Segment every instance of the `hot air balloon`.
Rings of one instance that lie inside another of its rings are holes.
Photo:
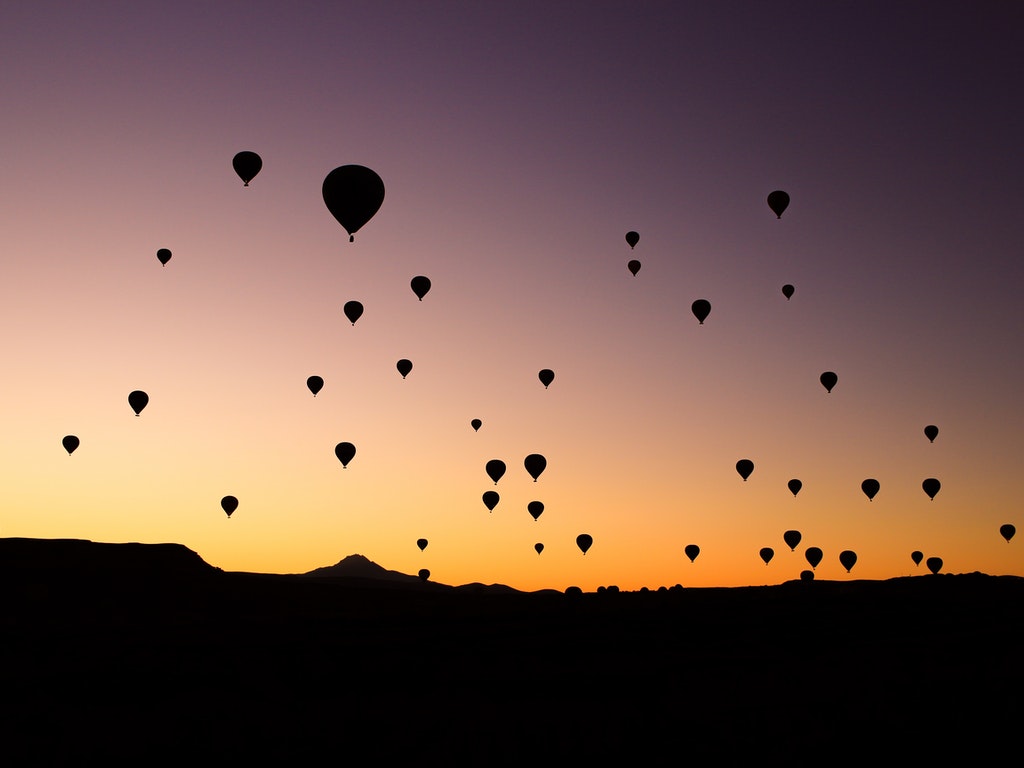
[[[430,571],[425,568],[419,570],[418,575],[422,582],[426,582],[430,577]]]
[[[923,559],[923,553],[920,551],[913,551],[911,554],[911,558],[915,565],[919,566]]]
[[[397,369],[402,376],[403,380],[411,371],[413,366],[411,361],[407,359],[400,359],[396,365]]]
[[[314,375],[307,378],[307,387],[315,397],[321,390],[324,384],[323,379],[319,376]]]
[[[146,392],[139,390],[134,390],[128,396],[128,401],[136,416],[139,416],[141,412],[147,405],[149,401],[149,397]]]
[[[752,461],[748,459],[741,459],[736,464],[736,470],[745,482],[754,469],[754,465]]]
[[[543,369],[539,371],[538,376],[540,380],[544,385],[546,389],[553,382],[554,376],[554,372],[549,369]]]
[[[869,501],[873,499],[880,489],[880,485],[877,480],[869,478],[864,480],[861,485],[861,488],[865,495],[868,497]]]
[[[795,547],[799,545],[802,537],[800,532],[796,530],[786,530],[783,535],[784,542],[790,547],[791,551],[795,551]]]
[[[419,538],[416,543],[418,547],[421,551],[425,550],[428,544],[428,540],[424,538]]]
[[[535,543],[534,547],[538,555],[542,552],[544,548],[544,544],[542,543]]]
[[[802,487],[802,482],[798,479],[792,479],[788,481],[787,486],[794,496],[794,498],[798,494]]]
[[[938,427],[934,425],[929,425],[924,428],[924,433],[931,443],[936,439],[938,432]]]
[[[340,462],[342,463],[343,467],[347,469],[347,465],[353,458],[356,452],[355,446],[349,442],[341,442],[336,445],[335,453]]]
[[[62,440],[62,445],[70,456],[80,445],[80,441],[78,437],[73,435],[67,435]]]
[[[815,547],[809,547],[805,553],[805,558],[814,570],[819,563],[820,563],[823,557],[822,549]]]
[[[767,202],[772,212],[776,214],[779,219],[788,206],[790,201],[789,195],[785,192],[781,190],[777,190],[770,193],[767,197]]]
[[[329,211],[350,235],[350,242],[354,242],[354,234],[374,216],[381,206],[385,195],[384,185],[379,175],[370,169],[359,165],[346,165],[334,169],[324,179],[322,190],[323,199]]]
[[[638,233],[634,231],[630,231],[626,233],[625,238],[632,250],[638,242],[640,237]]]
[[[485,467],[486,472],[496,485],[500,479],[504,474],[506,470],[506,464],[501,460],[497,459],[493,459],[488,461]]]
[[[165,266],[172,256],[172,252],[168,249],[164,248],[160,248],[156,253],[156,255],[161,264]]]
[[[857,556],[856,553],[850,550],[845,550],[840,553],[839,558],[840,563],[846,570],[848,574],[854,566],[857,560]]]
[[[244,186],[248,186],[250,181],[258,174],[262,167],[262,159],[257,153],[250,151],[241,151],[234,156],[232,163],[234,170],[244,183]]]
[[[482,497],[484,505],[487,507],[489,511],[493,511],[493,510],[500,500],[500,497],[498,493],[494,491],[485,491]]]
[[[709,301],[705,299],[698,299],[692,303],[691,308],[694,315],[698,320],[700,325],[703,325],[704,320],[709,316],[711,309],[711,305]]]
[[[421,302],[423,298],[431,288],[431,280],[423,275],[412,277],[411,284],[411,289]]]
[[[826,371],[819,376],[821,384],[826,388],[827,393],[830,393],[836,384],[837,384],[838,378],[834,372]]]
[[[943,566],[943,560],[939,557],[929,557],[926,562],[927,567],[933,575],[937,575]]]
[[[482,421],[476,418],[471,420],[471,426],[474,431],[478,431],[482,425]]]
[[[810,570],[802,570],[799,577],[801,581],[814,581],[814,572]]]
[[[684,549],[686,556],[690,559],[691,563],[695,561],[700,552],[699,546],[695,544],[688,544]]]
[[[761,558],[764,562],[766,566],[770,563],[774,555],[774,550],[769,547],[764,547],[758,552]]]
[[[641,267],[641,261],[635,260],[631,260],[627,263],[627,267],[633,276],[636,276]]]
[[[934,478],[927,478],[922,483],[922,488],[932,501],[936,495],[939,492],[941,485],[938,479]]]
[[[524,461],[524,465],[527,471],[533,479],[535,483],[546,467],[546,458],[540,454],[529,454]]]
[[[1015,534],[1015,526],[1012,524],[1005,524],[1000,527],[999,531],[1008,544]]]
[[[537,520],[544,510],[544,504],[539,501],[531,501],[527,506],[529,512],[535,521]]]
[[[584,534],[577,535],[576,540],[576,544],[582,552],[584,556],[592,545],[593,541],[592,537],[588,534]]]
[[[230,518],[232,514],[237,508],[239,503],[237,498],[231,495],[226,495],[221,500],[221,506],[226,515]]]
[[[353,326],[363,313],[364,309],[362,304],[358,301],[353,300],[345,303],[343,310],[346,317],[349,319]]]
[[[788,284],[783,285],[781,290],[787,301],[794,295],[795,290],[794,285]]]

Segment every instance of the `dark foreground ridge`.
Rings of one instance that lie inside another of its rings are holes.
[[[569,594],[437,585],[383,569],[361,556],[301,576],[220,572],[183,546],[0,539],[0,733],[10,765],[95,762],[108,757],[251,760],[306,765],[326,754],[379,761],[401,758],[451,765],[522,765],[524,761],[629,759],[631,764],[730,763],[739,758],[803,762],[905,755],[920,760],[968,747],[975,762],[1001,753],[1018,726],[1024,640],[1024,579],[980,574],[925,576],[884,581],[796,582],[767,587]]]

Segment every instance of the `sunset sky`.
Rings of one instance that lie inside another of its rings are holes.
[[[0,355],[0,536],[182,543],[222,570],[297,574],[359,552],[385,567],[451,584],[500,582],[519,588],[770,585],[799,577],[807,545],[823,549],[818,579],[881,579],[917,573],[910,552],[943,558],[945,571],[1024,575],[1024,541],[1000,537],[1000,524],[1021,525],[1024,238],[1024,5],[1007,2],[176,2],[4,3],[0,15]],[[387,187],[382,209],[349,241],[320,195],[324,176],[346,163],[372,167]],[[246,189],[230,164],[239,150],[259,152],[264,168]],[[548,466],[535,484],[522,465],[527,453],[545,454]],[[765,201],[776,188],[792,196],[780,220]],[[495,457],[509,465],[496,487],[483,468]],[[151,398],[138,418],[126,400],[138,388]],[[409,287],[416,274],[433,281],[422,303]],[[357,447],[345,470],[333,450],[343,440]],[[689,309],[701,297],[713,305],[702,327]],[[366,311],[354,326],[341,311],[354,298]],[[837,560],[845,548],[860,558],[849,575]],[[804,534],[796,553],[782,542],[787,528]],[[869,477],[882,486],[872,502],[859,487]],[[230,520],[219,505],[228,493],[240,500]],[[756,465],[745,483],[734,466],[745,457]],[[933,501],[920,486],[930,476],[942,482]],[[818,381],[824,370],[839,374],[831,394]],[[574,542],[585,531],[595,540],[585,557]],[[326,382],[315,399],[305,385],[312,374]],[[502,497],[492,513],[480,499],[490,489]],[[70,433],[82,441],[70,457],[60,443]],[[403,357],[415,366],[404,381],[394,365]],[[526,510],[533,499],[546,505],[537,522]],[[537,378],[543,367],[556,373],[548,389]],[[776,552],[767,568],[757,553],[766,545]]]

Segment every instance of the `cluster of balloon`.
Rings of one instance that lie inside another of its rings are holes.
[[[637,260],[633,259],[635,260],[630,260],[627,264],[628,269],[634,277],[636,276],[641,267],[641,263]]]
[[[423,297],[428,293],[431,287],[431,280],[425,276],[420,275],[412,278],[411,283],[411,288],[420,301],[422,301]]]
[[[920,551],[913,551],[911,554],[911,558],[915,565],[919,566],[923,559],[923,553]]]
[[[1015,534],[1016,530],[1014,524],[1005,524],[1000,527],[999,532],[1008,544]]]
[[[540,454],[529,454],[524,461],[524,465],[527,471],[533,479],[535,483],[546,467],[546,458]]]
[[[482,421],[476,418],[471,420],[470,424],[474,431],[478,431],[482,425]]]
[[[322,187],[323,199],[329,211],[350,236],[350,242],[354,242],[354,234],[373,217],[383,204],[385,189],[382,179],[375,171],[360,165],[346,165],[334,169],[325,178]]]
[[[588,534],[583,533],[576,537],[576,543],[578,547],[582,552],[584,556],[591,547],[593,543],[593,538]]]
[[[933,575],[937,575],[943,566],[943,560],[939,557],[929,557],[926,562],[926,566]]]
[[[764,547],[758,552],[761,558],[764,562],[766,566],[770,563],[774,556],[774,550],[769,547]]]
[[[857,562],[857,554],[851,550],[845,550],[840,553],[839,558],[841,564],[846,570],[848,574]]]
[[[836,373],[830,371],[826,371],[821,374],[819,378],[821,383],[825,388],[828,394],[837,385],[838,378]]]
[[[396,365],[397,369],[402,376],[403,380],[411,372],[413,365],[411,361],[407,359],[400,359]]]
[[[639,240],[640,236],[636,231],[630,231],[626,233],[625,238],[631,249],[635,248],[635,247]]]
[[[343,311],[348,320],[349,319],[353,326],[358,319],[362,316],[364,309],[360,301],[350,300],[343,306]]]
[[[700,325],[703,325],[705,319],[709,316],[711,309],[711,305],[709,301],[705,299],[698,299],[692,303],[691,308],[694,315],[698,320]]]
[[[353,459],[356,452],[355,446],[349,442],[341,442],[336,445],[335,451],[336,456],[342,464],[344,469],[346,469],[349,462]]]
[[[880,483],[875,479],[870,478],[864,480],[861,485],[861,489],[871,502],[880,489]]]
[[[817,566],[821,561],[823,557],[823,553],[821,549],[817,547],[809,547],[805,552],[805,557],[808,563],[811,565],[812,569],[816,569]]]
[[[745,482],[754,470],[754,465],[752,461],[748,459],[742,459],[736,462],[736,470]]]
[[[496,485],[506,471],[506,465],[502,460],[496,459],[492,459],[486,463],[485,468],[486,473],[493,481]]]
[[[306,383],[308,388],[314,397],[323,389],[324,381],[321,376],[314,375],[309,377],[308,376]]]
[[[772,212],[776,214],[779,219],[790,203],[790,197],[785,191],[777,190],[770,193],[767,197],[767,202]]]
[[[553,382],[554,376],[554,372],[549,369],[543,369],[539,371],[538,376],[539,379],[546,389]]]
[[[792,479],[788,481],[787,486],[794,496],[795,498],[799,492],[802,488],[802,482],[798,479]]]
[[[257,175],[262,168],[263,163],[261,158],[257,153],[250,151],[242,151],[233,156],[232,165],[236,173],[244,183],[244,186],[248,186],[250,181]]]
[[[929,496],[930,500],[934,500],[935,495],[937,494],[941,487],[940,481],[935,478],[927,478],[922,483],[922,487],[925,493]]]
[[[544,504],[539,501],[531,501],[527,506],[528,511],[536,522],[544,510]]]
[[[165,248],[157,249],[156,255],[161,264],[165,266],[171,258],[172,254],[170,250]]]
[[[237,509],[239,503],[237,497],[230,495],[226,495],[221,500],[221,507],[229,519],[234,511]]]
[[[699,546],[695,544],[689,544],[684,548],[684,552],[689,559],[692,564],[700,552]]]
[[[541,554],[544,548],[544,544],[539,542],[534,545],[535,550],[539,556]]]
[[[425,568],[419,570],[418,575],[422,582],[426,582],[430,577],[430,571]]]
[[[482,498],[484,504],[490,512],[493,510],[501,499],[498,493],[494,491],[487,491],[483,493]]]
[[[73,435],[67,435],[62,440],[62,445],[67,452],[69,456],[79,447],[80,441],[78,437]]]
[[[419,538],[416,543],[418,547],[421,551],[425,550],[428,544],[428,540],[424,538]]]
[[[794,286],[790,284],[783,285],[781,290],[787,301],[791,299],[794,294],[795,290]]]
[[[791,551],[795,551],[795,549],[799,544],[802,538],[802,536],[800,532],[796,530],[786,530],[783,535],[784,542],[790,547]]]
[[[924,433],[930,442],[935,442],[934,441],[938,434],[938,427],[934,425],[929,425],[924,428]]]
[[[135,413],[136,416],[139,416],[141,412],[147,405],[149,401],[149,397],[146,392],[139,390],[134,390],[128,396],[128,403]]]

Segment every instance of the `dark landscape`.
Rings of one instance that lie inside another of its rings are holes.
[[[1008,576],[931,574],[883,581],[797,581],[770,587],[649,590],[644,592],[531,593],[473,584],[455,589],[386,570],[359,556],[303,576],[222,572],[182,546],[0,538],[3,744],[11,765],[80,763],[113,757],[323,762],[400,758],[489,766],[556,757],[575,760],[615,756],[653,765],[749,757],[841,763],[853,755],[941,756],[968,747],[976,756],[1001,753],[1020,722],[1023,578]]]

